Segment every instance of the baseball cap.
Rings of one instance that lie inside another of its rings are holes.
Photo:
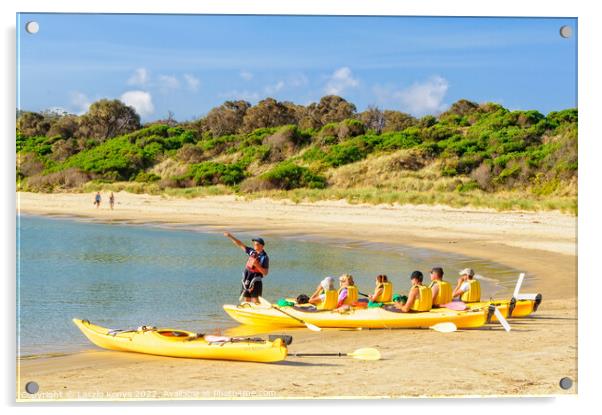
[[[252,241],[260,243],[261,245],[265,245],[265,244],[264,240],[260,237],[256,237],[252,239]]]
[[[459,275],[463,275],[474,276],[474,270],[471,268],[466,268],[459,272]]]
[[[329,290],[334,284],[334,277],[330,276],[329,276],[322,280],[320,284],[325,291]]]

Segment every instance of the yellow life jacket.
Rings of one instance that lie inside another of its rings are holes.
[[[433,280],[429,286],[430,289],[436,284],[438,285],[438,291],[437,295],[433,301],[433,305],[439,305],[446,304],[452,301],[452,289],[451,284],[446,281],[438,280]]]
[[[475,302],[479,302],[481,297],[481,290],[479,281],[475,279],[470,280],[466,280],[469,284],[468,290],[461,295],[461,300],[466,303]]]
[[[428,311],[432,308],[432,292],[430,288],[423,285],[414,286],[418,288],[418,296],[415,300],[413,304],[410,308],[413,311],[421,311],[419,312]]]
[[[345,288],[347,289],[347,295],[343,303],[345,305],[350,305],[353,303],[358,301],[358,290],[356,286],[349,286],[345,287],[342,287],[337,291],[338,295]],[[338,296],[337,298],[337,303],[338,301]]]
[[[375,298],[374,297],[373,302],[378,302],[382,303],[391,302],[392,300],[393,291],[393,287],[391,282],[387,282],[385,283],[381,283],[382,288],[382,292]]]
[[[337,307],[338,299],[338,292],[335,290],[329,290],[324,292],[325,297],[323,301],[319,304],[318,303],[317,308],[320,310],[332,310],[336,308]]]

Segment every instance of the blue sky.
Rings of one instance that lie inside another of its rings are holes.
[[[370,105],[408,112],[418,116],[438,113],[462,97],[478,102],[495,101],[511,109],[536,109],[544,113],[576,106],[576,36],[566,39],[558,35],[561,25],[570,25],[576,34],[577,19],[541,18],[449,18],[403,17],[123,15],[22,14],[17,17],[18,47],[18,106],[23,109],[38,111],[56,106],[74,113],[84,113],[90,103],[102,98],[117,98],[135,107],[145,121],[167,117],[167,111],[173,111],[177,120],[189,120],[199,117],[226,100],[244,99],[254,103],[268,96],[305,105],[327,94],[337,94],[354,103],[360,112]],[[24,24],[32,20],[39,22],[40,30],[35,36],[25,32]]]

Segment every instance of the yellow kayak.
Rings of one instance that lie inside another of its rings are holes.
[[[236,340],[236,339],[219,338],[215,341],[207,341],[204,337],[191,332],[166,328],[142,328],[128,331],[112,330],[95,325],[86,320],[73,319],[74,323],[90,341],[99,347],[111,350],[142,353],[156,355],[174,357],[262,362],[277,362],[285,359],[287,355],[287,347],[281,338],[271,341],[247,339]]]
[[[341,312],[335,311],[307,311],[300,307],[278,307],[265,304],[255,304],[245,303],[240,305],[224,305],[223,307],[227,314],[239,323],[248,325],[282,327],[301,327],[305,325],[296,319],[324,328],[427,328],[441,322],[452,322],[459,328],[474,328],[483,326],[486,322],[488,312],[487,308],[477,310],[457,311],[446,309],[434,309],[428,312],[417,312],[405,313],[390,311],[384,308],[370,308],[366,309],[352,308]],[[282,311],[292,316],[285,315]]]
[[[472,310],[483,308],[487,308],[491,304],[497,307],[505,318],[519,318],[526,317],[537,310],[542,300],[541,294],[537,294],[536,299],[528,299],[514,300],[514,305],[512,300],[497,300],[493,299],[489,301],[473,303],[466,303],[467,307]],[[497,317],[493,316],[491,321],[498,322]]]

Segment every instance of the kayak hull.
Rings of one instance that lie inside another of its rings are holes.
[[[386,310],[382,308],[356,309],[350,309],[345,312],[327,311],[302,311],[287,306],[281,309],[292,316],[322,328],[373,328],[377,329],[400,328],[427,328],[439,323],[452,322],[459,328],[475,328],[483,326],[486,321],[487,313],[486,309],[474,311],[456,311],[445,309],[439,309],[426,312],[399,313]],[[276,308],[263,305],[255,305],[246,303],[242,305],[223,305],[224,309],[229,316],[241,324],[268,327],[304,327],[304,324],[284,314]]]
[[[468,303],[466,304],[468,308],[473,310],[481,308],[487,308],[491,303],[500,310],[501,314],[506,318],[522,318],[528,316],[535,311],[537,302],[536,300],[517,300],[511,315],[509,315],[510,305],[510,300],[492,300],[492,301],[473,303]],[[493,315],[492,322],[498,322],[497,318]]]
[[[159,329],[144,331],[135,331],[119,332],[113,335],[110,330],[93,324],[86,320],[73,319],[74,323],[91,342],[99,347],[110,350],[141,353],[155,355],[173,357],[206,359],[229,360],[267,363],[280,361],[285,359],[287,355],[287,347],[280,338],[274,341],[253,342],[245,341],[211,343],[206,341],[201,337],[196,337],[195,333],[171,329]],[[174,332],[180,334],[179,336],[165,335]]]

